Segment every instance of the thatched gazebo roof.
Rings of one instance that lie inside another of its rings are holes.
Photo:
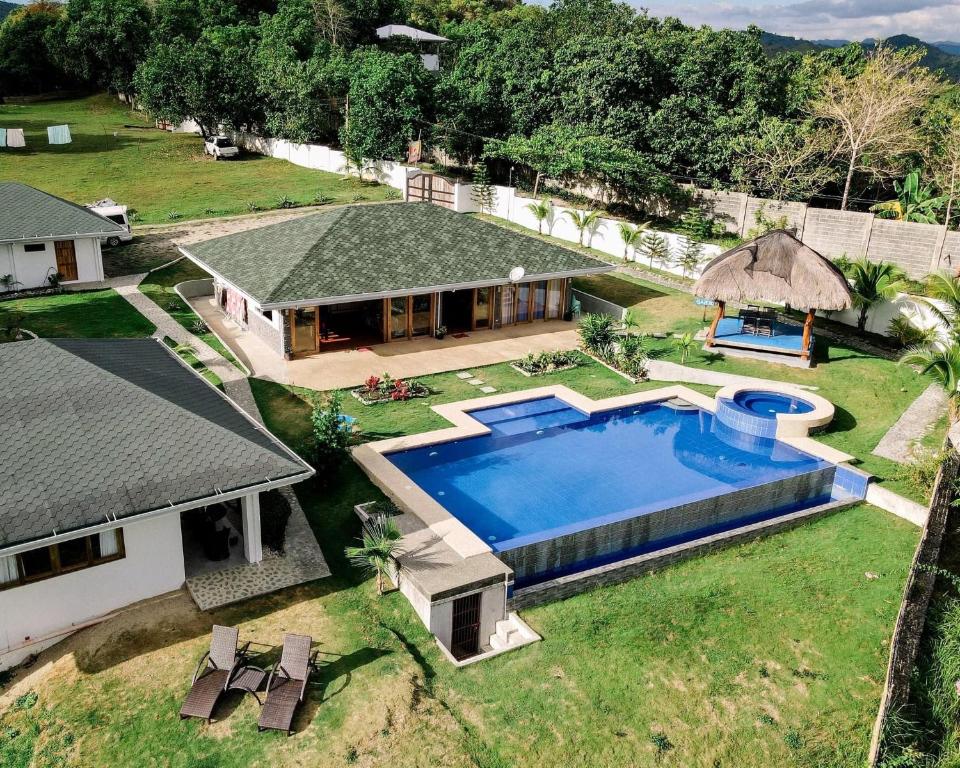
[[[768,302],[800,308],[830,310],[841,310],[851,307],[851,296],[848,283],[842,272],[830,261],[797,239],[792,233],[785,230],[775,230],[725,252],[714,259],[707,265],[694,287],[695,296],[726,303]]]

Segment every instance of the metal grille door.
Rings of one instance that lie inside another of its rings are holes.
[[[453,606],[451,651],[456,660],[464,659],[476,654],[479,650],[480,616],[481,597],[482,592],[455,599]]]

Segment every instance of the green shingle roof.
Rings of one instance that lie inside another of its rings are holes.
[[[609,271],[609,265],[574,251],[424,202],[348,206],[190,245],[184,251],[265,306],[350,298],[372,294],[381,295],[461,285],[505,282],[512,268],[522,266],[528,278]]]
[[[268,433],[254,425],[232,403],[188,369],[164,344],[152,339],[41,339],[0,344],[0,512],[0,549],[176,505],[197,503],[223,492],[238,491],[262,483],[305,476],[311,470]]]
[[[23,240],[57,238],[67,238],[79,235],[108,235],[112,233],[126,231],[123,227],[79,205],[18,182],[2,182],[0,186],[0,242]]]

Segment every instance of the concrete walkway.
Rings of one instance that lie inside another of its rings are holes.
[[[948,400],[946,391],[938,384],[930,384],[926,390],[906,409],[897,421],[883,437],[871,453],[901,463],[905,463],[911,460],[918,442],[930,431],[935,423],[946,411]]]
[[[191,347],[194,351],[197,358],[222,381],[225,393],[253,418],[262,424],[262,419],[256,404],[246,376],[239,369],[197,336],[188,331],[152,300],[138,290],[138,285],[146,275],[140,274],[108,279],[105,284],[112,288],[158,328],[153,335],[157,338],[169,337],[179,344]]]
[[[753,386],[761,389],[772,384],[782,386],[784,382],[720,372],[686,366],[670,362],[657,360],[651,360],[648,365],[648,376],[651,380],[692,384],[697,384],[720,387],[731,386]],[[815,391],[818,387],[790,383],[791,387]]]

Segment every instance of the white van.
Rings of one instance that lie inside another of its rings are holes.
[[[86,206],[90,210],[124,227],[126,231],[114,233],[101,238],[101,243],[115,248],[122,242],[128,242],[133,239],[132,230],[127,213],[128,206],[119,204],[108,198]]]

